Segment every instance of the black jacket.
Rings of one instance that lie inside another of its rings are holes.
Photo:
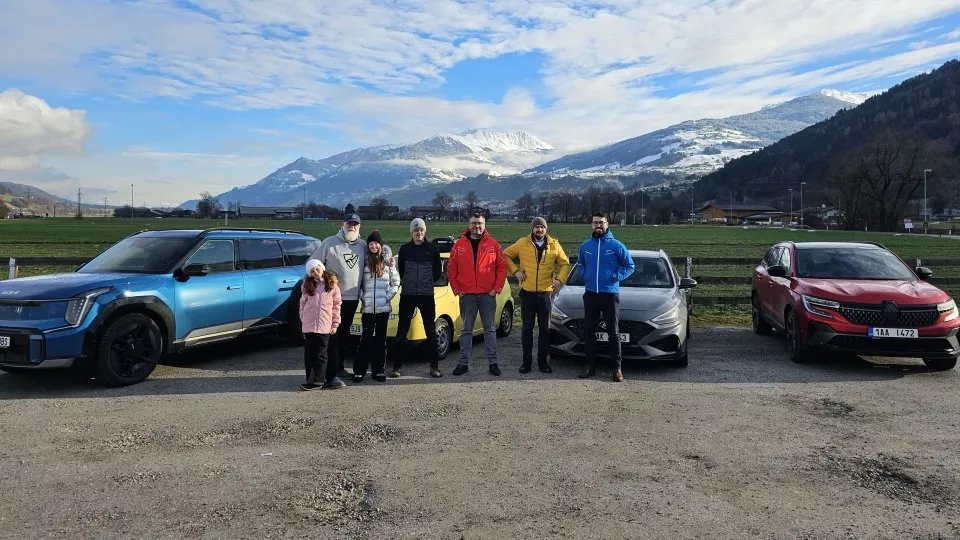
[[[397,258],[397,266],[401,279],[401,295],[425,295],[434,296],[434,283],[441,277],[442,269],[439,251],[435,244],[426,240],[418,246],[411,240],[400,247]]]

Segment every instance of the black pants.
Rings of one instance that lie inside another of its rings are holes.
[[[549,326],[552,299],[550,293],[524,291],[519,292],[521,306],[522,328],[521,337],[522,345],[523,365],[529,367],[532,363],[532,352],[533,328],[535,319],[539,330],[538,335],[537,360],[538,366],[542,367],[546,365],[549,348],[550,333]]]
[[[586,291],[583,296],[584,310],[584,329],[586,364],[588,368],[595,368],[596,364],[595,358],[597,346],[596,334],[601,316],[605,324],[605,329],[600,331],[606,332],[608,336],[608,354],[618,370],[622,368],[621,345],[619,338],[619,295],[614,293],[597,293]]]
[[[336,333],[332,337],[330,348],[337,350],[337,356],[332,363],[335,365],[337,374],[341,372],[345,369],[345,360],[350,343],[350,327],[352,323],[359,304],[359,300],[343,300],[340,312],[340,324]]]
[[[332,362],[328,362],[328,348],[331,336],[331,334],[305,333],[304,359],[307,383],[317,383],[319,378],[323,377],[323,382],[328,382],[338,374]]]
[[[438,367],[436,324],[435,326],[436,314],[435,300],[432,295],[400,295],[398,326],[396,338],[394,360],[394,369],[399,372],[408,351],[407,336],[415,309],[419,310],[422,318],[426,337],[426,355],[432,369]]]
[[[384,374],[386,358],[386,335],[389,313],[380,313],[378,314],[362,314],[362,334],[359,354],[354,363],[354,375],[365,375],[369,366],[373,375]]]

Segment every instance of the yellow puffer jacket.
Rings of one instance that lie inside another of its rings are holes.
[[[522,290],[532,292],[551,292],[553,280],[555,276],[561,283],[565,282],[571,270],[570,261],[559,242],[547,234],[545,248],[538,262],[537,247],[529,234],[528,235],[520,238],[503,252],[510,273],[514,274],[521,269],[525,275],[524,281],[520,283]],[[520,262],[519,266],[514,262],[517,258]]]

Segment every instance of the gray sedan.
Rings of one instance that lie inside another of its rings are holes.
[[[636,267],[634,273],[620,284],[620,313],[619,336],[624,360],[663,360],[680,367],[688,365],[687,342],[690,336],[689,317],[692,289],[696,284],[696,280],[680,277],[664,251],[629,250]],[[575,265],[566,284],[555,296],[550,321],[550,350],[553,355],[584,355],[583,295],[585,290],[579,264]],[[598,325],[598,356],[606,356],[606,342],[610,337],[602,318]]]

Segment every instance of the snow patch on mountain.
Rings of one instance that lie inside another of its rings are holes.
[[[825,96],[840,100],[852,104],[856,106],[861,104],[871,97],[878,94],[879,92],[864,93],[848,92],[831,89],[823,89],[820,93]]]

